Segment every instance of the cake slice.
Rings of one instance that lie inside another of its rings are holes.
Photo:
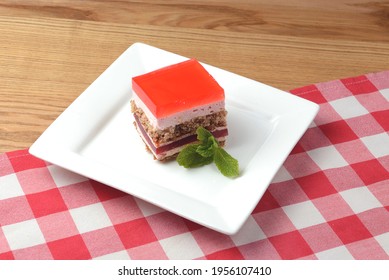
[[[183,62],[162,68],[139,76],[133,77],[132,82],[133,96],[131,100],[131,110],[135,119],[134,123],[137,130],[146,145],[147,149],[153,154],[155,159],[163,161],[175,157],[185,145],[197,142],[196,130],[200,125],[210,131],[218,141],[220,146],[224,145],[228,132],[227,127],[224,90],[197,60],[190,59]]]

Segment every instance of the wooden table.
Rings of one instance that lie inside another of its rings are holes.
[[[0,8],[0,152],[28,148],[62,111],[122,53],[132,44],[139,41],[189,57],[194,57],[201,61],[285,90],[319,82],[389,69],[389,1],[345,0],[334,1],[328,0],[307,0],[275,1],[256,0],[130,1],[54,0],[1,0]]]

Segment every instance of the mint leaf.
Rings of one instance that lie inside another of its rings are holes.
[[[219,147],[215,150],[214,156],[214,160],[215,164],[219,170],[224,176],[231,177],[237,177],[239,174],[239,166],[238,161],[229,154],[223,149]]]
[[[200,126],[196,130],[197,135],[197,139],[202,143],[200,144],[207,144],[208,141],[210,137],[214,137],[213,136],[209,131],[204,128]]]
[[[209,164],[213,161],[213,157],[204,157],[202,156],[196,151],[200,144],[192,144],[194,145],[189,145],[184,148],[179,154],[176,159],[179,165],[184,167],[187,168],[191,168],[203,166]]]
[[[225,176],[232,178],[239,176],[239,165],[237,160],[227,153],[224,149],[220,147],[218,142],[213,135],[209,131],[202,127],[198,127],[196,131],[199,143],[187,145],[178,155],[176,159],[179,165],[188,168],[198,167],[206,165],[214,162],[221,173]]]
[[[202,156],[205,157],[213,157],[215,149],[219,147],[219,146],[216,140],[213,136],[210,136],[206,142],[206,144],[202,144],[197,147],[196,152]]]

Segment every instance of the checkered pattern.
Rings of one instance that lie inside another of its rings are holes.
[[[290,91],[292,93],[320,104],[320,110],[315,120],[288,157],[259,203],[240,231],[236,235],[228,236],[215,232],[149,204],[134,197],[35,158],[25,150],[10,152],[0,155],[0,259],[389,259],[389,71],[313,85]]]

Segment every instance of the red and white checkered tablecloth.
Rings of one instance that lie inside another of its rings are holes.
[[[290,91],[292,93],[320,104],[320,111],[312,124],[291,153],[242,229],[236,235],[227,236],[196,224],[129,195],[33,157],[25,150],[8,152],[0,155],[0,259],[389,259],[389,71],[312,85]]]

